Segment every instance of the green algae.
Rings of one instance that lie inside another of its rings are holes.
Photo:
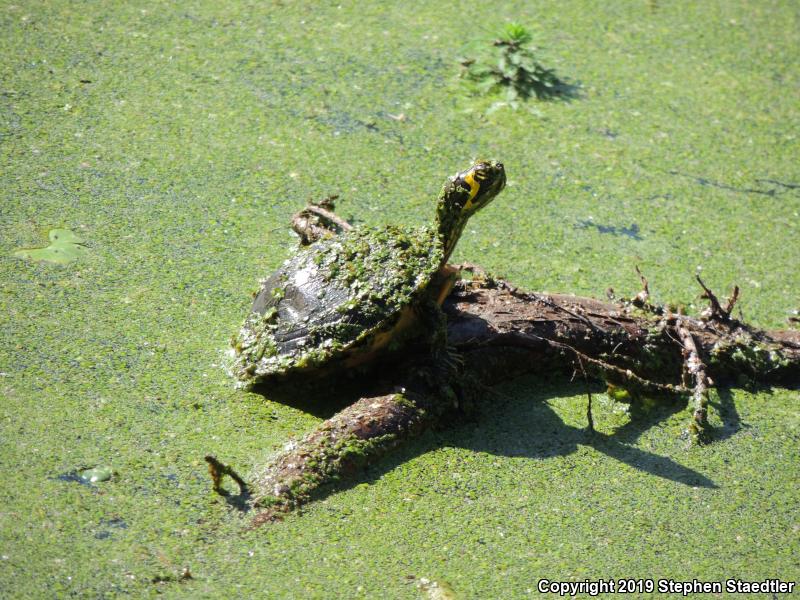
[[[221,353],[249,305],[250,285],[278,266],[296,242],[286,231],[287,219],[309,199],[341,192],[340,214],[371,226],[427,223],[440,178],[476,154],[502,158],[510,176],[504,200],[469,222],[453,261],[474,261],[526,288],[600,295],[609,285],[627,296],[639,290],[633,266],[641,265],[657,301],[683,300],[701,307],[693,275],[698,266],[714,291],[740,283],[744,317],[762,327],[782,327],[800,288],[797,192],[759,179],[798,184],[797,26],[792,2],[608,3],[600,13],[577,1],[471,6],[471,21],[493,30],[512,20],[540,24],[535,38],[553,49],[551,66],[583,83],[585,99],[484,117],[486,106],[460,94],[456,64],[471,36],[461,5],[227,4],[153,5],[136,2],[92,7],[74,3],[5,4],[1,9],[0,177],[0,331],[0,455],[4,478],[0,516],[0,588],[21,597],[154,595],[216,598],[233,590],[246,597],[418,597],[407,576],[448,582],[459,598],[527,597],[540,577],[797,578],[797,391],[724,392],[709,417],[722,439],[703,449],[688,448],[683,433],[690,411],[666,404],[634,419],[597,395],[594,410],[598,439],[585,437],[585,390],[526,380],[505,387],[479,420],[417,440],[368,471],[363,480],[271,528],[241,535],[248,520],[211,492],[203,456],[213,452],[244,472],[319,423],[318,417],[260,396],[232,391]],[[92,249],[66,270],[15,259],[11,253],[37,239],[56,222],[91,233]],[[80,486],[56,478],[76,466],[108,463],[119,471],[112,485]],[[606,227],[639,227],[638,239],[578,225],[590,220]],[[178,582],[179,575],[188,565],[193,579]]]

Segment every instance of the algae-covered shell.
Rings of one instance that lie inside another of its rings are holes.
[[[407,229],[388,226],[380,229],[351,229],[339,236],[324,239],[299,250],[262,284],[247,318],[233,344],[236,357],[231,371],[244,388],[277,375],[327,366],[343,358],[347,367],[359,364],[381,349],[414,334],[417,309],[435,302],[440,304],[450,288],[452,270],[445,265],[470,216],[491,202],[506,184],[505,170],[501,162],[478,160],[468,169],[448,178],[437,201],[435,228]],[[437,330],[432,339],[444,343],[444,334]]]
[[[368,352],[389,342],[405,313],[424,292],[443,260],[442,244],[435,231],[428,229],[407,230],[394,227],[378,229],[354,229],[336,237],[322,240],[299,250],[262,284],[249,315],[234,342],[236,358],[233,370],[235,377],[247,387],[264,379],[294,370],[316,368],[334,359]]]

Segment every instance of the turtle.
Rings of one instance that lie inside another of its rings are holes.
[[[467,169],[447,179],[437,200],[435,223],[430,227],[406,228],[390,225],[379,228],[357,227],[298,248],[271,276],[261,282],[248,316],[232,343],[234,360],[231,371],[239,387],[250,389],[256,384],[300,373],[320,373],[333,366],[355,367],[368,361],[384,350],[392,350],[427,331],[433,349],[445,347],[446,343],[444,315],[440,307],[455,282],[458,270],[447,263],[469,218],[492,201],[505,186],[506,176],[503,164],[493,160],[478,160]]]

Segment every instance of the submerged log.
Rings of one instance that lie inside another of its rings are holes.
[[[326,421],[300,441],[290,445],[257,471],[249,483],[251,505],[258,510],[253,525],[269,522],[332,489],[331,484],[342,483],[410,437],[428,429],[454,410],[464,411],[486,399],[486,388],[522,374],[538,373],[569,378],[577,374],[606,382],[634,401],[641,395],[694,397],[694,414],[689,429],[696,441],[703,443],[712,438],[706,418],[709,388],[739,383],[743,378],[763,384],[797,386],[800,382],[800,331],[763,331],[730,317],[738,293],[736,289],[725,309],[701,281],[712,308],[699,317],[690,317],[650,303],[646,280],[642,276],[643,290],[631,300],[607,302],[566,295],[524,293],[501,280],[479,277],[471,281],[459,281],[444,306],[448,321],[448,339],[461,363],[443,372],[413,358],[397,365],[382,392],[364,397]]]

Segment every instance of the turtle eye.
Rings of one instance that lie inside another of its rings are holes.
[[[459,193],[452,196],[451,200],[452,204],[456,206],[461,209],[465,206],[469,199],[469,193]]]

